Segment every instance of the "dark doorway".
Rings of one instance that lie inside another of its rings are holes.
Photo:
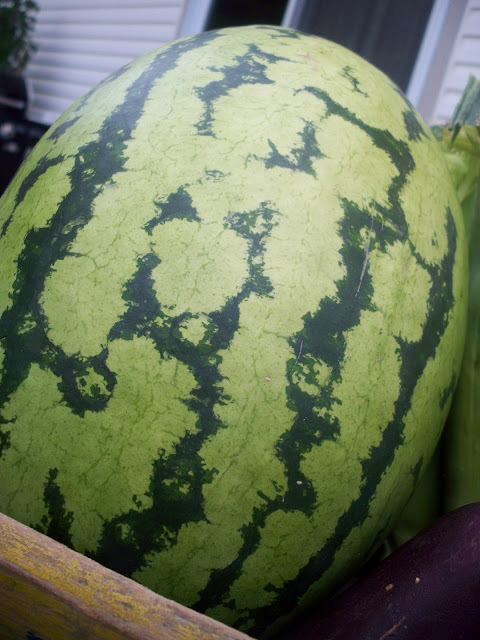
[[[206,27],[207,30],[252,24],[269,24],[280,25],[284,15],[287,4],[287,0],[213,0],[210,12]]]

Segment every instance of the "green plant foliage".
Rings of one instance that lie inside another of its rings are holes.
[[[33,0],[0,0],[0,68],[3,67],[18,71],[23,69],[26,65],[35,49],[35,47],[31,40],[31,35],[35,25],[36,17],[35,15],[38,10],[38,4]]]

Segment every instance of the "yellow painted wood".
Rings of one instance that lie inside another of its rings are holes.
[[[190,640],[249,640],[247,636],[209,618],[156,594],[133,581],[110,570],[4,515],[0,514],[0,640],[75,640],[79,639],[112,640],[157,640],[161,639]]]

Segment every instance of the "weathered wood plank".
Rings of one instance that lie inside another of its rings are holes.
[[[155,640],[164,639],[187,640],[249,640],[247,636],[163,597],[81,555],[0,513],[0,640],[75,640],[79,639],[112,640]]]

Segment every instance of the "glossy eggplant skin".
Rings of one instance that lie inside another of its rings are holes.
[[[372,570],[343,592],[320,609],[311,611],[296,625],[277,638],[284,640],[480,640],[480,502],[467,505],[447,514],[391,554]]]

